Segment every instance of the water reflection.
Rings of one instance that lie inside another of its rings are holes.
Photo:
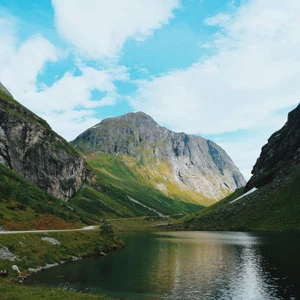
[[[299,288],[295,284],[300,280],[300,275],[297,267],[300,263],[298,255],[299,243],[295,243],[295,234],[292,239],[282,235],[261,235],[249,233],[221,232],[187,232],[143,233],[131,233],[125,238],[127,247],[120,252],[111,254],[101,258],[91,258],[71,264],[67,264],[35,275],[30,279],[31,284],[35,281],[49,285],[57,285],[68,282],[72,288],[83,291],[87,289],[95,293],[104,294],[121,299],[209,299],[297,299],[300,294]],[[289,251],[293,245],[293,252]]]

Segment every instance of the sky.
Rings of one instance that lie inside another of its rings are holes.
[[[251,177],[251,171],[262,148],[271,134],[282,127],[287,119],[287,114],[300,102],[300,34],[300,0],[90,0],[0,0],[0,80],[19,102],[46,120],[56,132],[69,141],[105,118],[141,110],[150,115],[161,125],[173,131],[203,136],[214,141],[224,148],[247,179]]]

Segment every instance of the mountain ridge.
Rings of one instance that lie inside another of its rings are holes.
[[[269,137],[267,144],[263,146],[261,153],[254,166],[252,172],[252,176],[246,186],[246,192],[255,186],[257,188],[265,185],[275,179],[282,168],[291,163],[295,165],[300,165],[300,103],[295,109],[289,112],[287,120],[284,126]]]
[[[223,149],[213,142],[205,139],[199,136],[190,135],[183,133],[177,133],[159,125],[154,119],[143,112],[135,112],[112,118],[108,118],[88,129],[71,142],[73,146],[84,154],[99,153],[116,155],[120,154],[134,158],[137,164],[148,166],[152,168],[163,162],[167,164],[172,170],[172,174],[165,174],[171,178],[183,189],[191,189],[209,198],[217,200],[245,184],[245,180],[230,158]]]
[[[284,230],[300,230],[300,223],[299,219],[300,209],[300,184],[300,105],[299,105],[288,114],[288,120],[282,128],[271,135],[267,144],[263,146],[261,153],[252,171],[253,175],[248,182],[245,188],[240,189],[228,197],[194,215],[188,217],[174,227],[181,230],[237,230],[241,231],[262,230],[273,230],[277,231]],[[244,194],[252,190],[250,194]]]
[[[87,178],[88,174],[88,169],[80,155],[70,144],[53,131],[46,121],[42,119],[20,104],[8,93],[4,89],[0,89],[0,163],[8,167],[43,189],[55,196],[63,200],[68,200],[73,196]]]

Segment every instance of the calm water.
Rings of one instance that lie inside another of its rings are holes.
[[[300,235],[296,233],[263,234],[251,233],[219,232],[175,232],[155,233],[139,232],[127,234],[124,238],[126,245],[125,249],[100,258],[90,258],[56,267],[34,275],[29,279],[29,284],[41,284],[51,286],[57,286],[104,295],[121,299],[198,299],[300,299]]]

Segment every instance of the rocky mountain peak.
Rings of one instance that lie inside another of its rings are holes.
[[[299,165],[300,161],[300,103],[294,110],[289,113],[287,122],[280,130],[276,132],[268,139],[268,143],[263,147],[259,158],[253,168],[252,173],[253,175],[247,184],[246,189],[247,191],[254,187],[260,187],[265,185],[277,178],[282,171],[293,167]]]
[[[149,126],[154,127],[159,126],[154,120],[152,117],[143,112],[134,112],[132,113],[128,113],[124,115],[116,117],[108,118],[101,121],[100,124],[114,124],[114,126],[123,126],[121,127],[128,126]]]
[[[116,155],[120,154],[133,158],[139,166],[143,164],[145,168],[153,169],[162,164],[167,165],[170,172],[163,176],[172,180],[182,189],[193,190],[211,199],[220,199],[238,187],[245,185],[245,180],[235,165],[223,149],[214,143],[198,136],[194,136],[183,133],[176,133],[158,125],[151,117],[141,111],[136,113],[130,113],[119,117],[106,119],[78,136],[75,140],[71,142],[77,149],[85,153],[106,153]]]

